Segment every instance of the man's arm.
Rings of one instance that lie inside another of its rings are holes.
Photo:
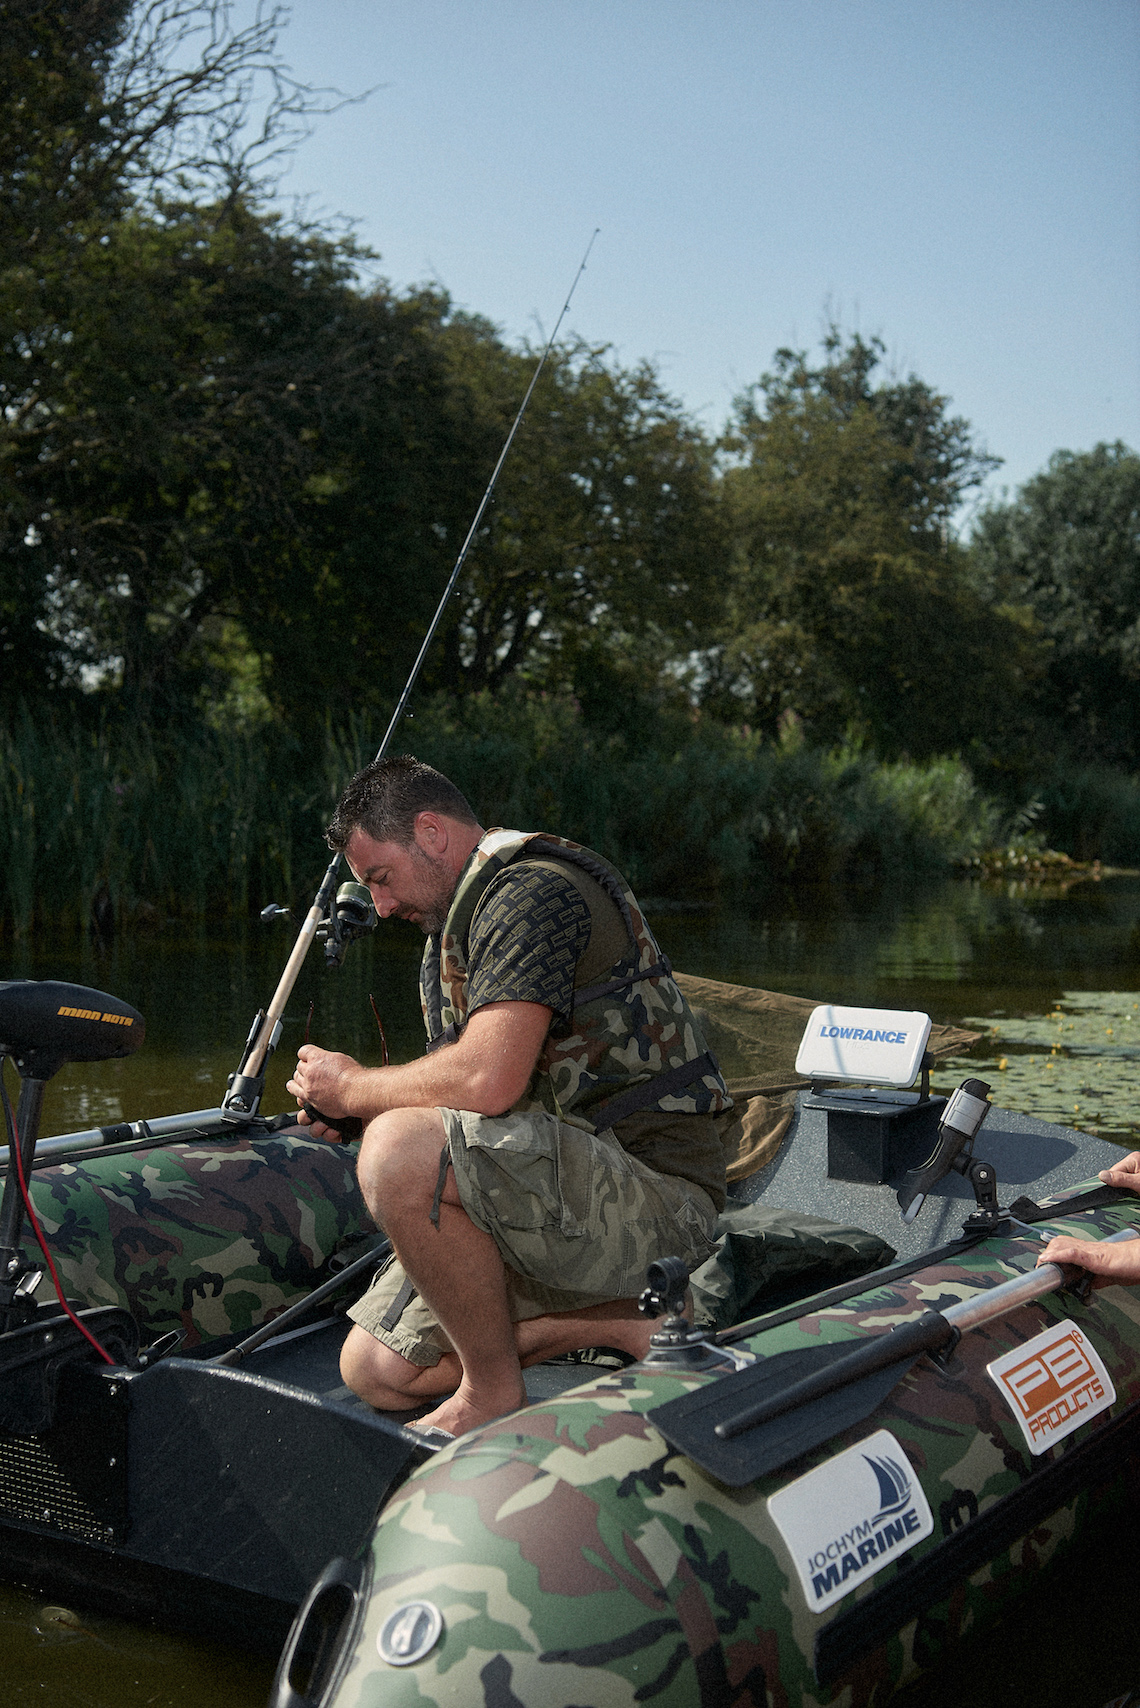
[[[550,1025],[553,1009],[529,1002],[499,1002],[481,1007],[471,1018],[458,1040],[408,1064],[367,1069],[349,1056],[304,1044],[287,1091],[331,1117],[357,1116],[365,1122],[391,1109],[417,1107],[450,1107],[492,1116],[507,1112],[526,1090]]]

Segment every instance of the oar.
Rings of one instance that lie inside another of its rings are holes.
[[[868,1417],[887,1397],[922,1354],[951,1348],[961,1333],[1002,1316],[1069,1283],[1074,1271],[1049,1263],[941,1311],[927,1311],[917,1319],[871,1337],[778,1354],[651,1411],[648,1416],[668,1442],[730,1486],[743,1486]],[[1140,1237],[1140,1231],[1130,1228],[1110,1236],[1109,1244]]]

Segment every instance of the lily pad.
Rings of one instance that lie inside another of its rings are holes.
[[[939,1069],[951,1069],[957,1080],[967,1073],[989,1081],[995,1103],[1133,1147],[1140,1145],[1140,997],[1135,992],[1065,992],[1056,1007],[1041,1015],[966,1019],[963,1024],[984,1029],[985,1036],[969,1053],[944,1060]]]

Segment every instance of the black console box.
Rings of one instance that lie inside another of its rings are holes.
[[[885,1183],[923,1162],[933,1147],[946,1098],[941,1096],[920,1097],[917,1093],[856,1088],[813,1091],[804,1096],[803,1107],[827,1111],[828,1178],[859,1183]]]

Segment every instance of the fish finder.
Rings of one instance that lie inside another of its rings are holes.
[[[796,1071],[812,1082],[802,1106],[827,1112],[829,1178],[861,1183],[883,1183],[906,1171],[919,1149],[925,1155],[934,1136],[945,1098],[930,1095],[928,1041],[931,1028],[930,1015],[916,1011],[898,1011],[822,1004],[811,1012],[796,1058]]]

